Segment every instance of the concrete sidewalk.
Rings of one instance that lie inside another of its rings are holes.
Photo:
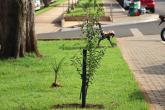
[[[136,34],[134,37],[118,38],[118,43],[122,51],[122,53],[126,61],[129,65],[131,70],[133,71],[135,78],[139,84],[140,87],[147,101],[151,106],[150,105],[150,110],[165,110],[165,51],[164,53],[165,46],[162,42],[161,44],[160,36],[158,35],[151,35],[145,36],[141,34],[136,33]]]
[[[103,6],[105,14],[105,16],[110,16],[111,17],[113,21],[112,22],[116,20],[116,18],[121,17],[127,17],[127,13],[120,5],[116,0],[102,0],[103,2]]]
[[[138,16],[128,16],[128,11],[127,11],[121,7],[119,3],[115,0],[102,0],[103,2],[103,7],[105,14],[105,16],[110,16],[112,19],[111,23],[110,21],[106,22],[100,22],[101,24],[106,25],[113,25],[128,24],[133,24],[137,23],[146,22],[154,21],[158,20],[158,15],[156,14],[146,14]],[[76,27],[83,23],[79,21],[80,22],[74,21],[76,22],[65,22],[65,24],[63,26],[62,30],[70,30],[74,28],[72,27]]]
[[[67,0],[62,4],[61,4],[58,6],[57,6],[46,12],[41,14],[42,15],[36,16],[35,21],[35,23],[36,27],[35,25],[36,34],[44,33],[57,32],[61,28],[60,24],[63,14],[67,11],[68,7],[68,2]],[[76,0],[73,1],[74,3],[78,1]],[[70,3],[72,3],[72,0],[70,0]]]

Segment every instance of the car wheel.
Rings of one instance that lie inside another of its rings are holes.
[[[161,37],[162,41],[165,41],[165,28],[163,29],[162,29],[161,33]]]

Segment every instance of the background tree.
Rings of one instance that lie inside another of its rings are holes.
[[[37,48],[37,42],[35,37],[34,22],[34,5],[33,0],[0,0],[0,58],[7,58],[12,57],[16,58],[25,56],[26,53],[34,52],[37,56],[40,56],[39,52]]]

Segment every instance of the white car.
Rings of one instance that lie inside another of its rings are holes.
[[[35,10],[39,10],[41,8],[41,4],[40,0],[34,0],[35,6]]]
[[[129,8],[131,1],[132,0],[124,0],[123,5],[124,8],[127,9]]]

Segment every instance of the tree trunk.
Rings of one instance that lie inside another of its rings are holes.
[[[45,7],[49,6],[49,0],[43,0],[44,6]]]
[[[40,55],[37,48],[37,42],[35,37],[34,22],[34,5],[33,0],[0,0],[0,42],[0,58],[7,58],[12,57],[16,58],[23,57],[26,53],[27,52],[33,52],[39,57]]]

